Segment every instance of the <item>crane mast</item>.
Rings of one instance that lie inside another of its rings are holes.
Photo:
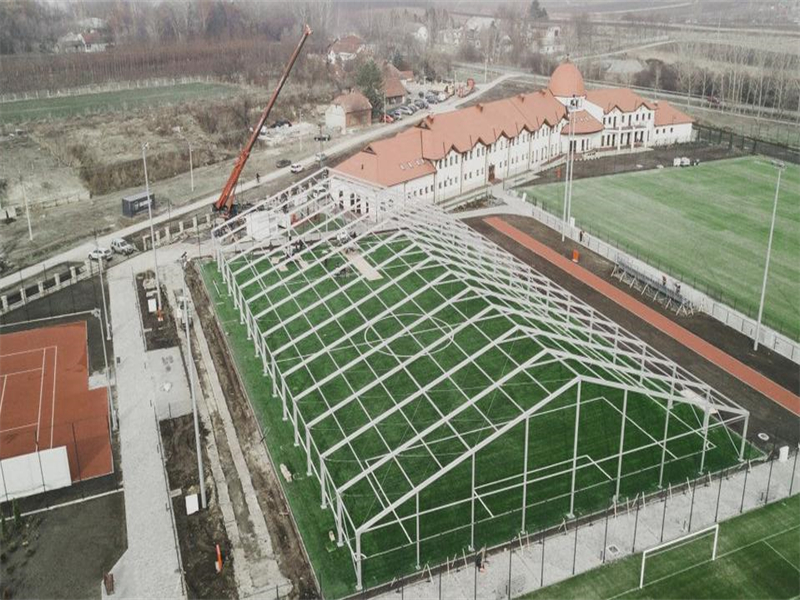
[[[301,39],[290,58],[278,83],[271,97],[251,135],[246,145],[242,150],[224,187],[220,196],[213,206],[214,210],[223,212],[226,218],[234,214],[235,188],[246,163],[262,129],[266,122],[279,94],[284,86],[305,42],[312,32],[309,26],[305,25]]]

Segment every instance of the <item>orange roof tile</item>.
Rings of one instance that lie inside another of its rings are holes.
[[[435,169],[431,163],[423,158],[422,149],[422,141],[423,129],[411,128],[392,138],[373,142],[363,150],[335,167],[335,170],[354,177],[376,183],[388,187],[434,173]]]
[[[596,133],[602,131],[604,127],[602,123],[585,110],[580,110],[570,114],[569,118],[573,123],[573,133],[579,135]]]
[[[398,77],[385,77],[383,82],[384,86],[383,90],[387,98],[404,97],[408,92]]]
[[[693,123],[695,119],[678,110],[667,102],[661,101],[656,103],[655,104],[655,110],[654,125],[658,127],[677,124]]]
[[[357,91],[352,91],[348,93],[340,95],[333,100],[332,104],[342,106],[346,113],[348,113],[371,110],[372,106],[368,99],[361,93]]]
[[[567,60],[557,67],[552,74],[547,88],[556,96],[560,97],[585,96],[586,94],[583,78],[578,68],[571,61]]]
[[[651,109],[655,108],[652,104],[629,89],[625,88],[607,88],[587,91],[587,101],[600,107],[606,113],[611,112],[614,108],[618,108],[622,112],[633,112],[643,105]]]

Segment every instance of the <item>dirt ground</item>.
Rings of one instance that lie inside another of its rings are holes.
[[[157,313],[151,313],[148,309],[148,298],[156,298],[154,276],[152,271],[136,274],[138,301],[147,351],[178,346],[179,342],[176,330],[176,322],[172,304],[171,305],[166,287],[161,284],[162,312],[163,319],[159,320]]]
[[[274,469],[264,469],[259,461],[260,435],[246,393],[227,348],[224,336],[218,325],[200,276],[194,265],[187,273],[190,291],[212,354],[215,366],[239,439],[252,480],[275,550],[281,572],[293,583],[292,597],[302,599],[319,597],[310,565],[303,549],[299,534],[290,516],[290,511]]]
[[[205,439],[208,434],[205,430],[201,432],[208,507],[192,515],[186,515],[184,495],[200,492],[197,480],[197,464],[193,418],[191,414],[159,423],[165,454],[170,490],[180,490],[181,494],[173,498],[173,512],[175,516],[186,583],[190,598],[237,598],[233,557],[221,510],[218,504],[205,448]],[[219,543],[223,562],[223,570],[218,574],[215,568],[216,548]]]
[[[695,375],[750,411],[751,417],[748,439],[758,444],[757,433],[767,432],[775,443],[795,445],[800,441],[800,419],[713,364],[701,358],[668,336],[632,314],[592,288],[569,275],[488,225],[481,218],[465,221],[473,228],[624,327]],[[752,341],[708,316],[698,313],[693,316],[677,316],[657,303],[637,295],[637,299],[669,318],[790,390],[797,390],[800,385],[800,375],[796,364],[763,348],[757,353],[752,353]],[[565,256],[571,256],[573,248],[579,250],[583,267],[606,279],[623,291],[630,292],[630,288],[609,277],[613,269],[612,263],[572,241],[561,242],[560,235],[532,218],[511,216],[503,219]]]
[[[29,206],[33,207],[42,203],[63,203],[89,200],[89,192],[74,169],[58,160],[51,152],[26,135],[0,136],[0,155],[4,156],[0,164],[0,206],[4,208],[8,206],[15,206],[21,219],[24,215],[23,185]]]
[[[0,559],[0,597],[7,598],[101,598],[101,580],[124,552],[127,544],[123,493],[115,493],[99,498],[22,518],[20,526],[15,526],[13,518],[5,520]]]

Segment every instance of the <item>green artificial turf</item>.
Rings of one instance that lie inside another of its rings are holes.
[[[753,156],[702,163],[696,167],[653,170],[575,180],[573,184],[572,210],[577,226],[639,257],[673,277],[679,278],[752,317],[757,317],[777,175],[768,158]],[[800,341],[800,166],[787,164],[782,178],[763,318],[765,324]],[[528,198],[558,216],[562,216],[564,192],[563,182],[522,188]]]
[[[323,244],[304,252],[302,265],[295,261],[279,271],[268,258],[252,266],[240,260],[233,269],[244,268],[236,277],[272,353],[280,350],[278,367],[297,405],[301,442],[305,444],[305,424],[343,404],[311,428],[312,464],[318,469],[321,453],[331,450],[324,462],[329,476],[338,486],[373,470],[341,494],[343,503],[356,528],[379,515],[381,509],[447,467],[452,470],[419,492],[420,566],[434,566],[470,550],[509,541],[522,530],[534,531],[559,524],[570,510],[571,472],[575,428],[577,388],[573,371],[609,380],[612,374],[576,359],[555,360],[547,351],[578,348],[518,329],[527,323],[522,317],[500,312],[490,296],[507,291],[487,285],[481,295],[400,233],[360,243],[361,255],[384,276],[372,282],[351,273],[339,278],[325,278],[331,271],[345,264],[342,254]],[[666,414],[665,403],[631,391],[625,403],[623,390],[586,382],[582,383],[573,513],[581,516],[606,509],[615,492],[620,433],[625,409],[626,429],[620,496],[624,498],[657,489]],[[274,462],[287,464],[301,478],[283,486],[327,598],[354,592],[355,575],[348,548],[333,549],[327,533],[335,528],[332,511],[320,509],[321,492],[316,475],[306,477],[305,452],[293,444],[293,424],[282,420],[282,406],[253,349],[214,263],[203,267],[204,278],[262,424]],[[363,582],[368,587],[416,571],[416,499],[414,494],[374,524],[380,527],[362,536]],[[689,405],[675,404],[669,423],[664,483],[684,482],[700,472],[702,414]],[[737,463],[739,436],[713,421],[703,470],[715,471]],[[525,423],[510,420],[559,391],[530,418],[525,523],[522,519]],[[459,461],[466,451],[508,424],[508,431],[484,447],[474,461],[476,500],[471,502],[472,460]],[[381,458],[428,427],[428,432],[391,461]],[[534,324],[544,332],[556,330],[556,326],[543,320]],[[585,332],[575,331],[575,343],[588,341]],[[460,411],[441,425],[433,426],[451,411]],[[347,539],[356,547],[352,527],[348,524]],[[467,398],[478,398],[475,406],[467,407]],[[264,276],[247,286],[257,272]],[[521,367],[529,359],[540,364]]]
[[[18,122],[49,118],[61,118],[84,114],[150,107],[166,104],[175,104],[200,99],[205,100],[234,94],[238,90],[233,86],[214,83],[201,83],[197,82],[164,86],[138,88],[116,91],[90,93],[71,96],[62,96],[46,97],[42,92],[40,98],[3,103],[0,113],[0,122]]]
[[[638,598],[688,600],[703,599],[772,599],[797,598],[800,593],[800,496],[794,496],[720,524],[717,560],[711,561],[710,537],[705,536],[654,556],[658,564],[646,563],[645,587],[638,589],[641,561],[641,553],[588,572],[525,596],[525,600],[583,598],[587,599]]]

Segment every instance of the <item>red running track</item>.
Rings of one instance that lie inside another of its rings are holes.
[[[523,232],[497,217],[491,217],[484,220],[487,224],[545,259],[562,270],[598,291],[619,305],[741,381],[753,389],[797,415],[800,415],[800,397],[749,367],[738,360],[622,291]]]

